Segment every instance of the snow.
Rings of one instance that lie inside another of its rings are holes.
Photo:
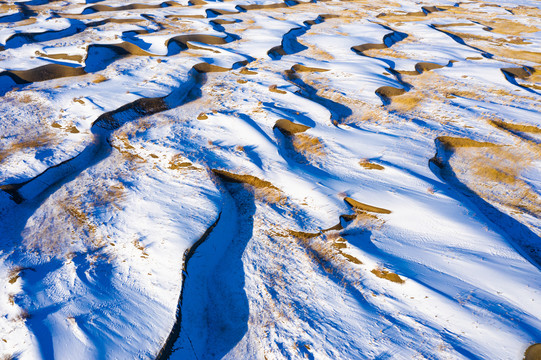
[[[22,359],[268,359],[291,358],[326,359],[390,358],[395,359],[521,359],[529,345],[541,341],[541,218],[539,134],[541,127],[539,80],[540,7],[537,1],[462,3],[443,1],[433,5],[412,0],[397,2],[280,2],[273,1],[185,2],[141,2],[142,8],[127,6],[137,3],[117,0],[16,3],[10,0],[0,6],[0,356]],[[282,118],[309,128],[290,135],[276,124]],[[505,75],[502,68],[519,68],[530,76]],[[418,74],[422,62],[440,65]],[[369,43],[373,49],[356,48]]]

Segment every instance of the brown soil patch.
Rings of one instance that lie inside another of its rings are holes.
[[[93,78],[92,82],[97,84],[98,83],[99,83],[109,80],[108,78],[100,74],[99,74],[97,75],[96,75],[94,79]]]
[[[224,170],[212,169],[212,172],[221,179],[226,182],[239,183],[251,186],[254,196],[258,199],[269,203],[284,204],[287,199],[282,194],[281,190],[276,187],[269,182],[258,178],[254,176],[245,174],[236,174]]]

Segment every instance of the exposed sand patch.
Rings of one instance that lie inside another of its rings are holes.
[[[198,171],[202,170],[196,167],[190,162],[180,154],[178,154],[173,156],[169,162],[169,169],[174,170],[182,171],[185,170],[194,170]]]
[[[269,91],[280,94],[286,94],[287,92],[283,90],[277,88],[277,85],[274,84],[274,85],[269,86]]]
[[[541,128],[533,125],[527,125],[511,123],[502,121],[494,120],[490,120],[489,123],[496,127],[507,130],[513,132],[520,132],[536,134],[541,134]]]
[[[44,57],[52,59],[66,60],[71,61],[75,61],[81,63],[83,62],[83,56],[81,55],[58,54],[46,54],[39,51],[34,52],[38,56]]]
[[[355,209],[359,210],[364,211],[382,214],[391,214],[391,211],[386,209],[373,206],[363,203],[360,202],[349,197],[345,197],[344,200],[346,203]]]
[[[291,69],[292,70],[295,72],[325,72],[330,70],[328,69],[319,68],[311,67],[307,67],[303,65],[299,64],[295,64]]]
[[[259,74],[255,71],[250,70],[244,67],[239,71],[240,74],[247,75],[256,75]]]
[[[223,170],[212,169],[212,172],[221,179],[228,182],[239,183],[247,185],[251,187],[256,198],[269,203],[284,203],[286,199],[280,190],[271,183],[251,175],[243,174],[237,174]]]
[[[12,78],[15,83],[20,84],[25,84],[35,82],[45,81],[64,77],[68,77],[85,75],[86,71],[81,67],[73,67],[57,64],[49,64],[28,70],[11,70],[0,73],[0,75],[4,74]]]
[[[415,65],[415,70],[420,74],[424,72],[429,71],[436,69],[439,69],[445,67],[445,65],[435,64],[437,63],[425,62],[420,62]]]
[[[382,269],[373,269],[371,272],[378,277],[384,279],[397,283],[401,284],[405,282],[400,276],[395,273],[389,272],[388,270]]]
[[[378,164],[371,163],[370,161],[365,159],[361,159],[359,162],[359,165],[364,168],[370,170],[384,170],[384,167]]]
[[[292,135],[303,132],[309,129],[310,129],[310,127],[305,125],[294,123],[292,121],[285,119],[280,119],[275,123],[274,128],[276,128],[280,130],[284,135]]]
[[[10,156],[18,152],[28,150],[38,150],[42,148],[54,146],[59,140],[55,134],[51,132],[46,131],[38,134],[33,134],[29,136],[18,141],[10,143],[9,145],[1,149],[0,150],[0,163]]]
[[[411,91],[399,96],[394,96],[391,101],[389,108],[391,110],[402,112],[409,112],[417,108],[422,102],[425,98],[422,94],[417,91]]]
[[[398,88],[390,86],[383,86],[375,90],[375,93],[384,98],[390,99],[393,97],[401,95],[406,93],[406,90],[402,88]]]
[[[193,68],[200,73],[225,72],[231,70],[231,69],[210,64],[209,64],[205,62],[201,63],[195,64]]]
[[[452,150],[457,148],[470,147],[495,147],[500,145],[489,142],[483,142],[477,141],[467,138],[456,137],[446,136],[441,136],[436,139],[444,148],[448,150]]]
[[[525,352],[524,359],[525,360],[540,360],[541,358],[541,344],[539,343],[535,343],[537,344],[530,345]]]

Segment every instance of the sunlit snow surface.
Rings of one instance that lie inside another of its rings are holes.
[[[352,1],[238,0],[223,2],[179,1],[2,0],[0,10],[0,357],[22,359],[522,359],[528,346],[541,341],[541,8],[539,1]]]

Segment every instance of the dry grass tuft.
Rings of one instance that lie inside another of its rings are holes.
[[[423,94],[415,92],[410,92],[403,95],[393,97],[390,105],[388,109],[400,112],[405,112],[412,111],[420,105],[424,98]]]
[[[200,169],[194,166],[191,162],[187,161],[184,157],[179,154],[173,156],[169,163],[169,169],[182,171],[183,170],[200,170]]]
[[[57,141],[55,134],[47,131],[41,134],[33,134],[29,137],[8,145],[2,149],[0,149],[0,163],[6,159],[9,156],[21,151],[32,149],[36,150],[45,147],[52,147]]]
[[[313,160],[317,160],[318,158],[323,157],[325,153],[323,145],[318,138],[305,134],[295,134],[292,138],[292,143],[293,149],[307,159]]]

